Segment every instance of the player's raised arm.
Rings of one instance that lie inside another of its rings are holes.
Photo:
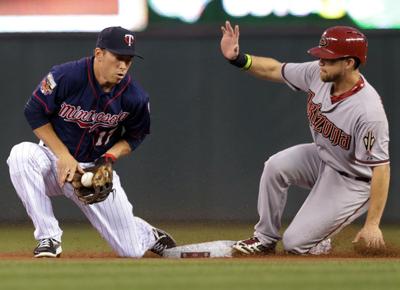
[[[229,21],[226,21],[224,26],[221,27],[222,32],[222,36],[220,45],[223,56],[233,65],[243,69],[247,71],[253,75],[260,78],[272,81],[280,82],[284,82],[284,81],[281,75],[281,63],[275,59],[271,58],[253,56],[248,54],[240,53],[239,46],[239,34],[240,36],[239,26],[237,25],[233,28]]]

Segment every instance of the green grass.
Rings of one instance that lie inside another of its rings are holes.
[[[352,259],[325,258],[292,258],[288,257],[253,259],[159,259],[146,258],[137,260],[117,258],[85,258],[87,253],[113,253],[109,247],[89,225],[64,225],[63,253],[67,256],[77,252],[74,259],[33,259],[30,254],[35,245],[32,235],[33,228],[29,225],[0,226],[0,255],[4,256],[0,261],[0,289],[58,290],[71,289],[121,290],[128,289],[148,289],[173,290],[186,289],[192,290],[201,289],[211,290],[216,289],[230,290],[241,289],[249,290],[258,289],[324,289],[364,289],[400,289],[400,259],[377,259],[369,257]],[[235,240],[250,236],[252,232],[252,224],[202,224],[171,224],[157,225],[169,231],[182,244],[224,239]],[[360,227],[354,226],[345,229],[334,241],[335,251],[352,252],[351,240]],[[387,242],[392,245],[400,245],[400,229],[395,226],[386,226],[383,230]],[[77,259],[78,254],[82,252],[82,259]],[[19,253],[18,259],[13,257],[14,253]]]
[[[387,290],[398,289],[400,282],[400,263],[393,261],[321,261],[280,261],[263,259],[253,260],[172,260],[150,259],[135,260],[121,259],[113,259],[105,261],[93,260],[60,260],[6,261],[0,262],[0,289],[38,289],[42,290],[51,289],[120,289],[161,289],[165,290],[190,289],[222,289],[226,290],[245,289],[349,289],[383,289]]]

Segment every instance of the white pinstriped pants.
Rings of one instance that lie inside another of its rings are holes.
[[[24,142],[14,146],[7,161],[12,182],[18,195],[22,201],[35,227],[34,235],[35,239],[51,238],[61,241],[62,231],[54,215],[50,197],[64,195],[70,199],[79,207],[99,233],[120,256],[138,258],[143,256],[145,252],[154,245],[155,239],[152,230],[152,226],[140,218],[133,216],[132,206],[127,197],[125,192],[121,186],[120,180],[116,172],[113,173],[113,180],[115,195],[111,195],[103,202],[90,205],[85,205],[77,199],[70,184],[66,182],[62,189],[57,183],[56,158],[48,148],[31,142]],[[80,165],[84,168],[93,164],[84,163]]]

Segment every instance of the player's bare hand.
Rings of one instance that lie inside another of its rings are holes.
[[[64,154],[66,155],[59,156],[57,163],[57,173],[59,185],[62,187],[64,185],[65,181],[70,182],[71,182],[76,171],[78,171],[83,174],[84,172],[75,158],[69,154]]]
[[[383,238],[383,234],[378,226],[364,226],[358,233],[353,241],[353,243],[357,243],[361,240],[365,241],[365,246],[369,248],[371,248],[380,249],[385,247],[385,243]]]
[[[239,26],[237,25],[233,28],[230,23],[229,21],[225,21],[225,26],[221,26],[222,33],[222,37],[221,42],[220,44],[222,53],[226,59],[232,60],[237,58],[237,57],[239,53]]]

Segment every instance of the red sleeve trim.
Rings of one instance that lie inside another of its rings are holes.
[[[35,91],[34,96],[41,104],[42,104],[45,109],[46,113],[50,113],[50,110],[49,110],[47,105],[36,93]]]
[[[296,86],[289,81],[286,77],[285,74],[284,69],[287,64],[288,63],[284,63],[281,68],[281,74],[285,81],[291,86],[295,89],[299,91],[301,91],[301,89]]]

